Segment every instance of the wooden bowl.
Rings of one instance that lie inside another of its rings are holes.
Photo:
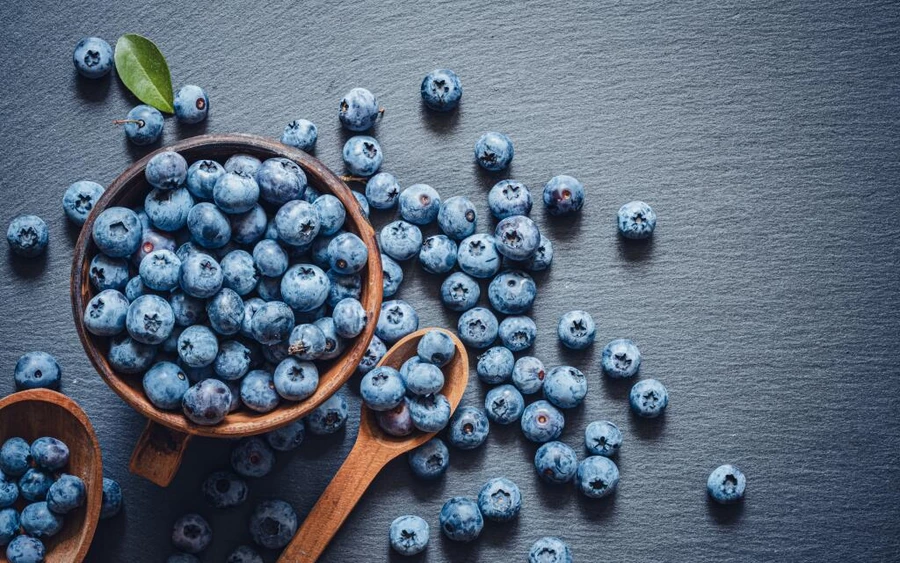
[[[190,435],[218,438],[233,438],[254,435],[274,430],[306,415],[338,390],[354,372],[373,335],[382,299],[382,268],[374,231],[349,188],[321,162],[304,152],[270,139],[247,135],[205,135],[191,138],[149,154],[129,167],[108,187],[83,226],[75,248],[71,284],[73,314],[80,339],[91,362],[109,386],[125,401],[150,420],[132,457],[131,470],[165,487],[173,478]],[[242,409],[228,415],[222,423],[214,426],[192,424],[180,411],[167,411],[156,408],[145,396],[142,386],[142,375],[117,374],[106,359],[109,338],[95,336],[87,331],[83,322],[85,306],[96,292],[90,285],[88,273],[91,259],[99,252],[91,237],[94,221],[101,211],[112,206],[140,207],[151,189],[144,176],[145,165],[156,154],[169,150],[178,152],[190,163],[202,159],[213,159],[223,162],[233,154],[246,153],[261,159],[284,157],[295,161],[306,173],[309,185],[322,193],[330,193],[340,200],[347,212],[345,229],[358,235],[366,245],[369,253],[368,264],[361,273],[363,281],[360,301],[372,320],[341,356],[328,364],[320,364],[320,382],[314,394],[302,402],[283,401],[273,412],[261,414]]]
[[[63,471],[80,477],[84,481],[87,495],[85,505],[66,515],[63,528],[58,534],[44,541],[47,550],[46,563],[77,563],[83,561],[89,549],[99,518],[102,502],[102,463],[100,447],[90,421],[87,416],[73,400],[57,392],[44,389],[35,389],[11,394],[0,401],[0,444],[13,437],[20,437],[30,442],[44,436],[56,437],[66,443],[70,451],[69,465]],[[0,551],[0,562],[7,563],[6,551],[4,547]],[[20,498],[16,507],[20,511],[27,503]]]

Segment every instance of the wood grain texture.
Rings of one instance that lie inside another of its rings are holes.
[[[306,518],[294,538],[279,557],[280,563],[314,563],[321,555],[359,501],[371,483],[390,461],[420,446],[433,438],[436,434],[416,431],[408,437],[395,437],[384,432],[378,424],[375,412],[363,405],[361,410],[358,434],[353,449]],[[450,403],[452,415],[460,401],[468,385],[469,358],[465,347],[452,331],[444,331],[450,336],[456,347],[456,354],[442,369],[445,376],[445,385],[442,391]],[[419,341],[431,328],[425,328],[415,332],[401,339],[389,349],[378,365],[399,369],[405,361],[416,355]]]
[[[320,561],[401,561],[389,553],[387,530],[395,516],[418,513],[436,530],[440,506],[452,495],[474,495],[487,479],[505,474],[520,486],[525,501],[517,523],[487,527],[480,541],[463,547],[435,536],[419,562],[520,561],[535,538],[557,534],[569,541],[579,562],[601,558],[619,562],[892,561],[900,549],[900,422],[898,410],[900,350],[900,190],[900,4],[891,0],[788,2],[769,0],[432,2],[276,3],[123,1],[100,4],[24,0],[4,6],[0,94],[0,226],[22,212],[38,213],[51,225],[50,253],[37,263],[1,258],[0,395],[12,392],[15,359],[33,348],[54,353],[63,367],[63,389],[89,412],[104,450],[105,471],[122,483],[127,502],[122,516],[100,524],[89,561],[157,563],[169,555],[171,524],[181,514],[199,510],[214,526],[215,538],[203,561],[223,561],[233,547],[250,541],[246,523],[256,501],[283,497],[305,517],[351,449],[359,422],[353,416],[345,433],[309,439],[296,453],[280,455],[270,479],[253,481],[247,505],[218,513],[205,505],[198,487],[209,472],[228,467],[229,443],[195,438],[177,477],[166,491],[127,472],[130,453],[146,423],[95,374],[81,347],[69,311],[69,271],[77,229],[67,225],[59,204],[66,185],[82,178],[108,184],[148,150],[130,146],[110,123],[138,103],[114,78],[93,82],[76,78],[69,56],[79,37],[137,32],[153,38],[169,60],[175,85],[198,83],[210,92],[210,119],[195,128],[167,120],[163,144],[200,133],[246,132],[276,138],[290,119],[308,118],[320,127],[316,157],[339,173],[344,139],[336,117],[340,96],[354,86],[370,87],[386,110],[374,131],[385,153],[384,167],[404,185],[427,182],[443,196],[466,195],[477,205],[480,233],[492,228],[485,195],[500,176],[484,174],[472,163],[472,147],[483,131],[500,130],[514,139],[516,154],[509,175],[528,184],[534,197],[554,174],[571,174],[586,184],[587,204],[577,221],[553,221],[536,200],[533,218],[554,243],[556,263],[541,277],[533,315],[539,330],[533,353],[549,367],[569,362],[587,373],[590,387],[584,406],[568,413],[562,439],[581,453],[582,430],[590,420],[609,418],[623,429],[620,489],[608,501],[589,502],[568,488],[547,488],[535,477],[531,463],[535,449],[515,426],[493,428],[484,449],[452,452],[450,472],[438,483],[418,483],[400,458],[374,481]],[[601,379],[598,363],[601,344],[619,336],[633,337],[644,354],[643,376],[660,378],[672,396],[666,420],[650,424],[630,418],[624,388]],[[440,280],[410,262],[400,296],[416,306],[423,326],[455,326],[457,317],[436,299]],[[437,66],[453,68],[464,81],[460,111],[438,116],[420,107],[419,84],[424,74]],[[659,213],[658,235],[650,246],[625,245],[616,239],[612,217],[622,202],[645,199]],[[703,485],[710,470],[726,461],[748,473],[748,499],[741,509],[723,512],[707,504]],[[589,309],[598,323],[598,346],[578,355],[559,348],[553,331],[559,315],[577,306]],[[472,376],[462,405],[482,404],[486,388]],[[355,376],[346,387],[352,413],[359,406]],[[376,228],[395,218],[389,213],[373,213]]]
[[[47,436],[61,439],[69,448],[70,454],[69,463],[63,470],[82,479],[86,489],[86,496],[84,505],[66,515],[63,527],[58,534],[44,541],[46,549],[46,563],[79,563],[84,560],[91,545],[100,515],[102,500],[102,459],[100,447],[89,418],[73,400],[57,392],[43,389],[36,389],[16,393],[0,399],[0,444],[13,437],[20,437],[29,442]],[[14,508],[20,511],[28,504],[21,498]],[[0,552],[0,563],[7,563],[6,551],[4,547]]]

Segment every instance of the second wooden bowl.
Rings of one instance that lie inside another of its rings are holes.
[[[42,389],[37,389],[14,393],[0,400],[0,444],[13,437],[21,437],[30,443],[38,438],[46,436],[58,438],[68,445],[70,452],[69,464],[63,471],[80,477],[84,481],[87,495],[85,505],[65,515],[63,528],[58,534],[44,541],[47,550],[46,563],[78,563],[84,560],[95,532],[102,504],[102,461],[100,448],[92,426],[87,416],[75,402],[58,392]],[[5,548],[0,548],[0,562],[7,563]],[[25,508],[23,504],[16,509]]]
[[[125,170],[106,190],[85,222],[75,248],[71,283],[73,313],[78,334],[91,362],[109,386],[126,402],[150,420],[132,456],[131,470],[163,486],[168,485],[176,472],[188,440],[194,435],[218,438],[244,437],[274,430],[306,415],[338,390],[354,372],[373,335],[382,299],[382,268],[374,231],[349,188],[321,162],[304,152],[270,139],[247,135],[206,135],[191,138],[149,154]],[[97,337],[86,330],[82,319],[85,306],[96,292],[89,282],[90,261],[99,252],[91,237],[94,220],[106,208],[115,206],[140,207],[151,188],[145,179],[144,170],[148,161],[160,151],[177,151],[190,163],[202,159],[224,161],[233,154],[244,153],[263,159],[281,156],[295,161],[305,171],[310,186],[323,194],[329,193],[337,197],[346,209],[345,229],[357,234],[368,247],[368,264],[362,272],[362,294],[360,300],[371,321],[341,356],[325,367],[320,365],[320,381],[315,393],[307,399],[296,403],[285,401],[270,413],[260,414],[244,409],[229,414],[222,423],[214,426],[203,426],[192,423],[179,411],[164,411],[153,406],[142,391],[142,376],[117,374],[107,360],[108,338]]]

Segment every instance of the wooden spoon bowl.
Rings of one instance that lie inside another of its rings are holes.
[[[44,541],[47,552],[45,562],[50,563],[78,563],[84,560],[95,532],[102,504],[102,461],[100,447],[90,421],[82,409],[72,400],[57,392],[44,389],[36,389],[14,393],[0,400],[0,444],[13,437],[20,437],[30,442],[44,436],[56,437],[66,443],[70,451],[69,465],[63,471],[81,478],[86,486],[86,504],[66,515],[63,528],[58,534]],[[0,549],[0,562],[7,563],[5,547]],[[15,508],[20,511],[28,503],[20,498]]]
[[[393,459],[422,445],[434,437],[436,433],[415,432],[408,437],[395,437],[384,432],[378,424],[375,412],[363,405],[358,436],[350,453],[278,561],[282,563],[305,563],[317,560],[379,472]],[[434,330],[441,330],[451,337],[456,347],[454,358],[442,368],[445,376],[445,385],[442,392],[450,402],[452,415],[458,405],[466,389],[468,382],[469,361],[465,345],[451,332],[443,329],[427,328],[411,334],[397,342],[383,357],[377,366],[389,366],[399,370],[406,360],[417,354],[418,342],[425,333]]]
[[[73,314],[79,337],[90,360],[105,382],[126,402],[150,420],[132,456],[131,470],[162,486],[168,485],[174,477],[190,437],[194,435],[218,438],[244,437],[274,430],[306,415],[338,390],[355,371],[373,335],[382,299],[382,268],[374,231],[350,189],[321,162],[304,152],[270,139],[248,135],[206,135],[194,137],[149,154],[129,167],[107,188],[84,224],[75,248],[71,284]],[[94,220],[106,208],[116,206],[135,208],[142,205],[151,188],[144,176],[145,165],[158,153],[170,150],[180,153],[189,163],[206,158],[222,161],[235,154],[244,153],[263,159],[281,156],[295,161],[306,172],[309,186],[324,194],[329,193],[337,197],[346,209],[345,229],[358,235],[368,247],[368,263],[361,273],[363,281],[360,300],[371,321],[340,357],[327,364],[320,363],[320,381],[315,393],[304,401],[296,402],[285,401],[273,411],[262,415],[243,408],[230,414],[217,426],[203,426],[192,423],[179,411],[167,411],[156,408],[146,397],[142,387],[142,376],[116,373],[106,358],[110,339],[96,336],[86,330],[83,320],[84,307],[97,292],[90,284],[88,272],[92,258],[99,252],[91,237]]]

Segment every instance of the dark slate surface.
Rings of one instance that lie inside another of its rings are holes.
[[[536,205],[535,218],[556,244],[557,260],[541,282],[534,316],[540,331],[534,353],[551,366],[570,362],[590,374],[587,403],[568,415],[564,440],[581,451],[581,432],[588,421],[608,417],[624,428],[620,490],[608,501],[588,502],[569,488],[542,487],[530,466],[534,449],[515,428],[494,427],[486,448],[470,453],[453,452],[450,473],[436,485],[417,483],[399,459],[374,484],[323,558],[327,562],[391,560],[386,532],[393,517],[420,513],[437,532],[438,509],[448,496],[473,495],[487,478],[505,474],[521,486],[525,503],[517,523],[487,527],[479,542],[453,546],[436,533],[424,561],[522,561],[532,541],[548,533],[569,541],[577,561],[888,560],[900,558],[898,377],[898,251],[900,144],[900,10],[895,2],[685,2],[405,3],[401,2],[305,3],[267,9],[238,2],[122,2],[44,7],[25,1],[3,6],[0,97],[0,224],[25,211],[42,215],[52,227],[50,253],[34,264],[2,259],[0,393],[12,392],[12,370],[18,355],[35,348],[54,353],[65,367],[64,390],[84,406],[99,432],[107,473],[122,482],[128,505],[121,517],[100,525],[90,561],[161,562],[170,553],[169,526],[182,513],[197,509],[215,525],[215,540],[203,561],[222,561],[230,548],[249,540],[245,525],[251,506],[219,514],[204,506],[197,490],[203,475],[226,464],[229,444],[197,439],[172,487],[162,490],[127,473],[127,459],[144,422],[108,389],[85,360],[69,312],[69,267],[76,230],[67,226],[59,203],[66,185],[83,177],[107,184],[144,150],[129,146],[112,123],[136,103],[115,78],[92,83],[75,78],[70,51],[80,36],[139,32],[154,38],[170,61],[174,83],[201,83],[211,94],[212,117],[198,128],[183,128],[167,119],[164,143],[202,132],[243,132],[275,136],[288,120],[304,116],[319,124],[318,158],[341,169],[337,103],[343,92],[358,84],[373,89],[388,112],[375,131],[387,155],[384,167],[407,185],[425,181],[447,196],[464,193],[477,202],[483,230],[489,227],[486,190],[505,175],[485,175],[472,163],[471,146],[484,130],[502,130],[514,139],[517,153],[509,175],[538,190],[553,174],[573,174],[587,185],[588,203],[578,219],[553,221]],[[344,433],[332,439],[312,440],[295,455],[281,455],[273,476],[252,484],[252,499],[283,496],[305,515],[351,447],[357,415]],[[597,363],[603,342],[620,335],[634,338],[644,353],[643,377],[661,378],[672,392],[669,412],[658,422],[635,421],[627,412],[627,388],[601,379]],[[461,75],[466,93],[459,112],[439,117],[422,110],[417,87],[424,73],[439,65],[453,68]],[[657,235],[649,246],[625,245],[614,236],[613,215],[620,204],[640,197],[660,214]],[[723,462],[736,462],[749,476],[745,505],[720,511],[704,498],[707,472]],[[574,307],[590,309],[598,323],[598,346],[580,355],[562,351],[553,336],[557,316]],[[410,264],[401,296],[417,306],[424,326],[456,324],[435,298],[438,281]],[[484,387],[473,380],[464,402],[480,403]]]

